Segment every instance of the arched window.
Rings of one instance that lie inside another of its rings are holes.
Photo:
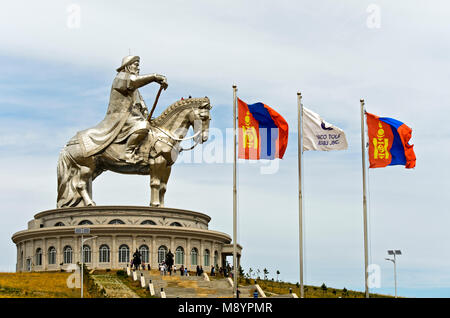
[[[178,222],[173,222],[169,225],[171,226],[182,227],[182,225]]]
[[[86,245],[84,245],[83,248],[83,262],[86,263],[91,263],[91,250],[90,246]]]
[[[128,246],[124,244],[119,247],[119,263],[129,263],[130,261],[130,253],[129,248]]]
[[[62,222],[58,222],[53,226],[64,226],[66,225]]]
[[[99,262],[102,263],[109,263],[110,261],[110,250],[109,246],[104,244],[105,245],[101,245],[99,249]]]
[[[165,261],[165,258],[168,250],[166,246],[160,246],[158,249],[158,263],[163,263],[161,262]]]
[[[91,221],[87,220],[83,220],[77,225],[92,225],[93,223]]]
[[[218,266],[218,253],[216,250],[214,253],[214,266]]]
[[[42,250],[41,248],[37,248],[36,253],[36,258],[35,262],[36,266],[41,266],[42,264]]]
[[[178,247],[177,247],[175,255],[175,264],[184,264],[184,249],[180,246]]]
[[[156,223],[154,221],[150,220],[143,220],[145,221],[141,222],[141,225],[156,225]]]
[[[191,265],[198,265],[198,252],[197,248],[192,248],[191,253]]]
[[[48,264],[53,265],[51,264],[56,264],[56,248],[52,246],[48,250]]]
[[[142,245],[139,247],[139,251],[141,255],[141,261],[145,263],[149,263],[149,249],[147,245]]]
[[[72,254],[73,256],[72,248],[69,246],[65,246],[63,250],[63,263],[66,264],[72,264]]]
[[[210,266],[210,251],[207,249],[205,249],[204,252],[204,266]]]
[[[113,219],[115,220],[112,220],[108,223],[111,224],[125,224],[122,220],[118,219]]]

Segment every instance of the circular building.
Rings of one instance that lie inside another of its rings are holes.
[[[208,229],[208,224],[211,219],[207,214],[182,209],[128,206],[95,206],[47,210],[39,213],[28,224],[28,229],[14,234],[11,238],[17,247],[17,258],[16,271],[55,271],[68,268],[70,264],[75,264],[81,261],[82,253],[85,265],[91,269],[122,269],[128,266],[136,249],[140,251],[142,261],[154,268],[163,261],[169,250],[174,254],[174,264],[178,267],[183,265],[194,272],[198,264],[206,270],[213,265],[225,266],[226,256],[234,255],[230,235]],[[84,234],[83,239],[84,243],[81,251],[81,234],[77,234],[81,228],[90,228],[90,234]],[[241,248],[238,244],[237,259],[239,265]]]

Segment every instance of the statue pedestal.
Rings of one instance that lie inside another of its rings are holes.
[[[203,266],[204,271],[208,271],[212,265],[224,266],[226,256],[232,255],[231,237],[225,233],[209,230],[208,224],[211,219],[208,215],[198,212],[181,209],[132,206],[95,206],[91,207],[65,208],[49,210],[38,213],[28,224],[28,229],[14,234],[11,238],[17,247],[16,271],[58,271],[80,261],[81,239],[80,234],[75,234],[75,228],[90,228],[90,233],[83,238],[95,237],[85,242],[85,265],[91,269],[124,269],[130,264],[133,252],[137,249],[141,252],[143,264],[150,263],[152,269],[156,269],[169,250],[174,254],[174,261],[178,268],[182,265],[195,272],[197,264]],[[238,245],[238,261],[242,248]]]

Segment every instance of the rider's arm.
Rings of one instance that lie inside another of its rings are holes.
[[[134,90],[155,81],[159,83],[167,88],[167,82],[165,77],[161,75],[157,74],[150,74],[148,75],[130,75],[128,87],[130,88],[128,89]]]

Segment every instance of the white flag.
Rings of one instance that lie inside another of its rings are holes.
[[[325,121],[317,114],[303,106],[303,150],[317,150],[321,151],[338,150],[342,150],[347,149],[348,146],[345,134],[343,130]]]

